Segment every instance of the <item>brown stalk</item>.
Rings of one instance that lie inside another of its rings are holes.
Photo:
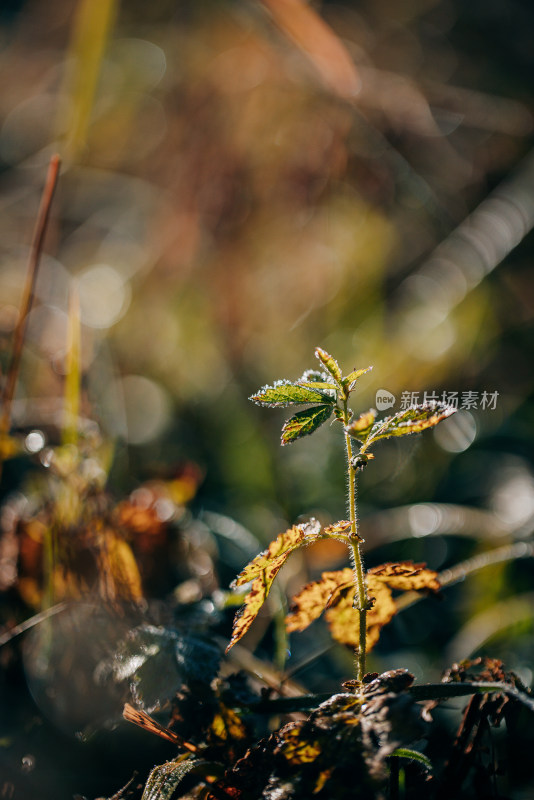
[[[56,154],[51,157],[34,230],[28,261],[27,273],[19,317],[14,333],[12,355],[2,395],[2,411],[0,419],[0,477],[2,468],[3,454],[3,443],[10,430],[13,400],[20,367],[22,350],[26,332],[29,314],[33,303],[37,276],[52,202],[57,182],[61,162],[59,156]]]
[[[161,725],[144,711],[134,708],[130,703],[125,703],[123,710],[123,718],[127,721],[136,725],[149,732],[154,734],[187,750],[192,753],[198,753],[198,747],[195,745],[186,741],[176,733]]]

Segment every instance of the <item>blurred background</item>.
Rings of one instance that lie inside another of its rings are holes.
[[[384,635],[369,666],[377,670],[406,665],[421,679],[435,679],[452,660],[491,651],[530,684],[534,654],[531,538],[534,522],[534,298],[533,5],[525,0],[363,0],[306,3],[302,0],[129,0],[2,0],[0,18],[0,361],[5,376],[24,286],[28,248],[50,157],[59,152],[62,168],[28,327],[11,428],[24,437],[25,451],[5,464],[2,489],[4,503],[21,502],[42,450],[59,442],[70,297],[74,286],[80,300],[82,392],[81,414],[113,448],[106,485],[116,499],[136,491],[145,481],[191,475],[195,489],[182,499],[208,536],[244,536],[251,550],[218,565],[218,582],[223,590],[251,553],[295,521],[314,515],[326,523],[345,517],[343,439],[335,426],[282,450],[278,438],[285,411],[259,409],[247,399],[260,386],[280,378],[296,379],[313,364],[317,344],[335,355],[345,371],[373,365],[353,399],[356,412],[376,406],[376,393],[392,394],[391,412],[431,397],[458,402],[459,413],[423,437],[384,443],[359,481],[360,516],[369,565],[408,557],[441,571],[504,547],[501,558],[444,591],[441,603],[427,601],[405,611]],[[298,668],[299,660],[329,647],[327,631],[302,635],[287,663],[313,689],[325,689],[324,672]],[[286,573],[289,589],[341,562],[343,553],[310,551]],[[331,686],[350,670],[350,657],[337,653]],[[4,590],[12,589],[17,571],[3,572]]]

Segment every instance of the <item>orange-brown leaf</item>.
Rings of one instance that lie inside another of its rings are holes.
[[[304,630],[326,610],[325,616],[333,638],[340,643],[357,648],[359,644],[359,611],[354,606],[355,593],[352,570],[347,567],[343,570],[323,573],[321,580],[307,584],[293,600],[291,613],[286,617],[286,627],[289,632]],[[367,593],[372,605],[366,612],[366,647],[369,652],[378,640],[382,627],[391,621],[397,610],[396,604],[392,596],[392,589],[410,590],[415,589],[435,589],[439,588],[435,572],[422,566],[407,562],[399,564],[387,564],[370,570],[367,574]]]
[[[359,646],[359,612],[354,607],[354,587],[340,593],[325,614],[333,638],[340,643],[356,648]],[[396,605],[387,586],[379,581],[375,582],[371,580],[368,587],[368,596],[374,600],[373,606],[367,611],[366,620],[366,650],[370,651],[378,640],[382,627],[390,621],[396,612]]]
[[[323,573],[320,581],[308,583],[293,600],[291,612],[286,618],[286,627],[289,632],[304,630],[326,610],[325,617],[330,629],[332,637],[338,642],[355,648],[359,647],[359,612],[355,605],[355,593],[353,572],[349,567],[342,570]],[[436,573],[423,565],[410,562],[385,564],[367,571],[367,593],[370,603],[366,616],[366,648],[369,652],[378,640],[382,627],[391,621],[398,609],[392,594],[392,588],[404,591],[417,590],[439,590],[439,584]],[[344,525],[338,523],[334,527]]]
[[[254,580],[249,593],[245,596],[243,607],[239,610],[234,618],[232,634],[232,637],[226,649],[227,653],[232,646],[238,642],[249,629],[259,612],[267,597],[268,591],[267,585],[260,576]]]
[[[427,568],[425,564],[415,564],[412,562],[403,562],[399,563],[387,563],[369,570],[368,575],[386,584],[392,589],[397,589],[405,591],[413,590],[417,591],[426,590],[439,591],[440,585],[435,571]]]
[[[352,437],[364,442],[369,434],[375,422],[376,413],[375,409],[371,409],[367,412],[363,413],[355,420],[348,425],[345,430]]]
[[[376,580],[373,575],[368,572],[367,577],[367,585],[368,597],[373,600],[373,605],[367,612],[366,618],[367,634],[366,640],[367,644],[366,648],[369,652],[378,641],[380,634],[382,628],[391,621],[397,611],[397,606],[392,596],[390,588],[380,580]]]
[[[227,648],[227,652],[249,629],[266,599],[274,579],[292,551],[302,545],[316,541],[321,535],[321,529],[319,524],[316,520],[312,520],[308,523],[294,526],[278,536],[276,540],[262,553],[246,566],[231,586],[235,588],[252,581],[252,585],[244,600],[244,606],[235,617],[231,640]]]
[[[232,588],[239,587],[259,577],[264,577],[265,582],[270,584],[290,553],[300,546],[317,540],[320,534],[320,524],[313,518],[310,522],[294,526],[282,533],[270,544],[268,548],[256,557],[245,567],[232,584]]]
[[[350,520],[341,520],[337,522],[325,527],[323,532],[328,535],[343,534],[347,537],[350,533],[352,524]]]
[[[324,610],[328,608],[340,591],[353,587],[353,572],[349,567],[339,571],[327,572],[322,573],[321,580],[309,583],[293,598],[291,613],[286,618],[286,628],[288,632],[304,630],[310,624],[321,615]]]

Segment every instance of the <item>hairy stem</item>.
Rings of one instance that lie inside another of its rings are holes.
[[[356,480],[356,471],[353,465],[353,450],[351,437],[345,432],[345,437],[348,477],[349,509],[349,516],[351,527],[349,546],[350,546],[356,596],[358,601],[359,623],[359,645],[356,655],[356,679],[361,682],[366,671],[366,625],[367,603],[367,592],[357,525],[355,480]],[[349,416],[346,398],[343,402],[343,420],[345,428],[349,422]]]

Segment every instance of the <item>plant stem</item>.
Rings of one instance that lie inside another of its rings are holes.
[[[367,592],[357,525],[355,479],[356,481],[356,471],[352,463],[353,455],[352,439],[346,432],[345,438],[348,474],[349,514],[351,529],[349,544],[354,575],[355,594],[358,600],[359,624],[359,645],[356,655],[356,679],[361,682],[365,674],[366,668],[366,625],[367,603]],[[343,420],[345,428],[349,423],[349,415],[347,405],[347,399],[343,399]]]
[[[9,432],[11,421],[12,406],[20,365],[23,346],[29,315],[33,302],[38,270],[53,198],[58,178],[61,160],[58,155],[53,155],[50,162],[33,235],[29,256],[26,280],[18,321],[14,333],[12,355],[1,399],[2,407],[0,419],[0,445],[2,445]],[[0,477],[2,468],[1,447],[0,448]]]

